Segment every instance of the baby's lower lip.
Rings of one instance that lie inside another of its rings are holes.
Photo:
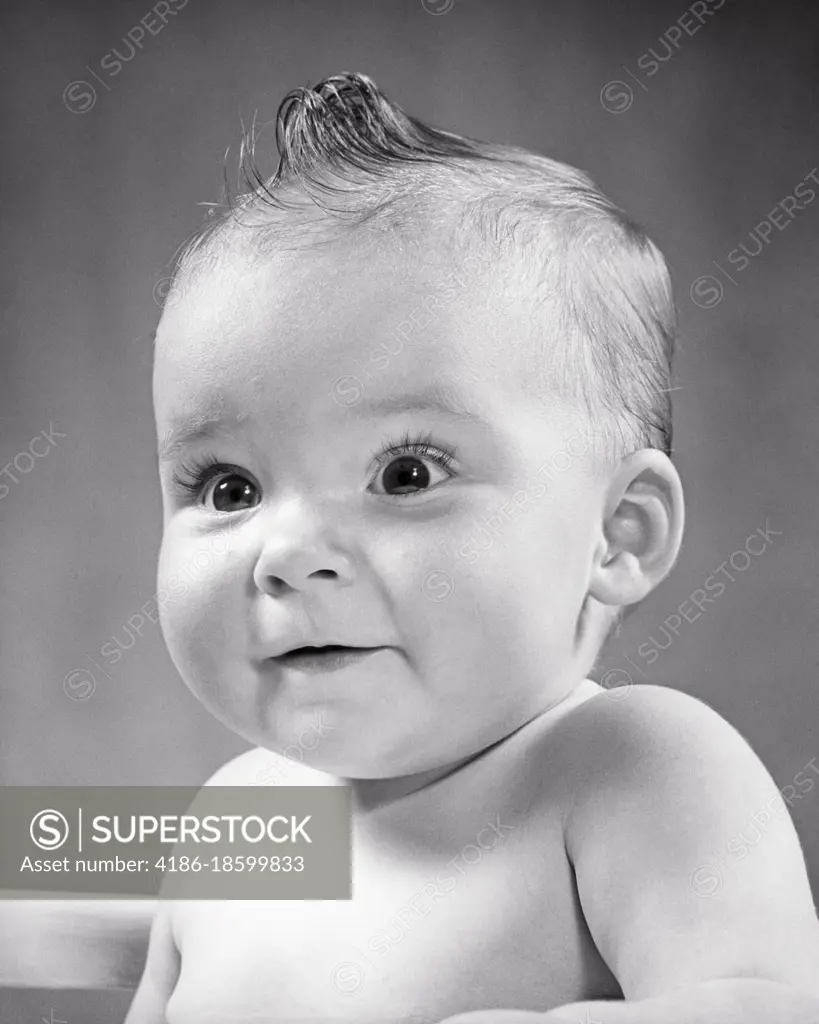
[[[305,647],[271,659],[270,660],[283,667],[290,667],[309,674],[336,671],[347,666],[359,663],[383,648],[379,647],[369,648],[357,648],[333,646],[319,648]]]

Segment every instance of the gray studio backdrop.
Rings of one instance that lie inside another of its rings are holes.
[[[0,432],[2,560],[0,782],[30,784],[196,784],[246,745],[209,717],[178,680],[156,625],[148,623],[134,642],[125,625],[153,597],[161,518],[150,399],[151,341],[175,248],[202,219],[202,202],[221,198],[224,148],[238,144],[241,118],[269,120],[286,90],[348,69],[366,72],[407,110],[448,129],[537,149],[586,169],[608,193],[651,230],[672,264],[682,327],[676,394],[676,459],[687,490],[688,526],[679,566],[604,653],[598,679],[672,686],[706,700],[749,739],[791,801],[816,882],[819,852],[819,767],[819,642],[817,638],[817,246],[819,202],[805,201],[818,163],[815,44],[818,20],[808,4],[712,2],[698,19],[685,4],[471,0],[281,0],[277,2],[29,3],[3,7],[0,22],[8,59],[3,89],[3,297]],[[122,650],[116,665],[100,657],[107,642]]]

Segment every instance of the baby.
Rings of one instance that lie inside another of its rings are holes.
[[[254,132],[241,156],[252,188],[214,218],[184,252],[157,332],[154,384],[164,522],[158,577],[161,593],[204,543],[214,551],[211,568],[162,609],[162,629],[179,675],[212,714],[253,746],[210,778],[209,785],[350,786],[354,845],[353,899],[345,901],[160,901],[146,963],[126,1024],[265,1024],[271,1022],[539,1024],[816,1024],[819,1020],[819,930],[799,840],[772,778],[739,734],[705,704],[657,685],[607,691],[588,677],[609,630],[669,574],[681,542],[684,497],[671,454],[669,379],[675,321],[667,268],[655,245],[580,172],[541,156],[436,130],[404,114],[363,75],[344,74],[286,96],[277,118],[279,169],[265,182],[253,165]],[[733,834],[766,808],[766,837],[724,876],[714,866]]]

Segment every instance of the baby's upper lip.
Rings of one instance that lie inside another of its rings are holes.
[[[335,648],[340,647],[352,649],[372,650],[386,645],[374,643],[350,643],[335,639],[325,640],[307,639],[284,647],[268,655],[268,657],[279,658],[298,650],[310,649],[317,650],[324,648]]]

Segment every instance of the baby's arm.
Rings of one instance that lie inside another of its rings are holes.
[[[580,707],[566,722],[576,793],[566,821],[566,844],[574,867],[582,909],[595,943],[623,989],[625,1002],[593,1001],[564,1006],[543,1014],[486,1010],[450,1018],[460,1024],[721,1024],[819,1024],[819,929],[799,840],[782,797],[764,766],[737,732],[706,705],[676,691],[646,686],[617,701],[601,694]],[[809,760],[801,754],[794,768]]]
[[[144,972],[124,1024],[166,1024],[166,1007],[175,987],[181,968],[181,957],[173,935],[171,912],[173,905],[171,900],[160,900],[150,934],[148,954]],[[279,756],[260,749],[245,751],[222,766],[204,782],[202,786],[258,785],[264,776],[260,769],[264,765],[276,764],[282,760]]]
[[[146,965],[140,982],[126,1018],[125,1024],[166,1024],[166,1008],[179,974],[180,958],[173,936],[170,913],[172,904],[168,901],[161,900],[151,928]]]

